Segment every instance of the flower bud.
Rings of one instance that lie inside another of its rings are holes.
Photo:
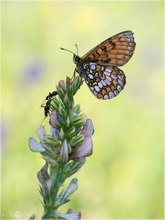
[[[62,87],[58,87],[58,95],[60,98],[62,102],[63,100],[63,99],[65,95],[66,92],[65,91]]]
[[[82,115],[72,117],[71,122],[74,126],[80,126],[84,125],[84,124],[86,120],[86,115],[84,114],[80,114]]]
[[[51,134],[57,139],[59,134],[59,130],[58,129],[51,126],[50,129]]]
[[[63,88],[64,90],[65,88],[65,84],[64,80],[60,80],[58,86]]]
[[[66,136],[70,138],[75,134],[75,130],[76,131],[74,126],[73,126],[71,127],[70,127],[66,133]]]
[[[63,101],[64,104],[67,105],[69,99],[67,94],[65,94]]]
[[[61,196],[65,199],[64,200],[66,199],[73,193],[77,190],[78,186],[78,181],[75,177],[74,179],[72,179],[69,185],[65,191],[63,192]]]
[[[46,143],[49,144],[57,146],[60,146],[61,142],[59,141],[54,137],[50,135],[47,135],[45,139]]]
[[[94,132],[94,129],[92,121],[89,119],[87,119],[85,123],[81,132],[85,137],[91,137]]]
[[[41,184],[43,184],[43,180],[44,181],[49,179],[48,168],[48,163],[44,163],[46,164],[40,169],[42,170],[38,171],[37,176],[38,179]]]
[[[70,121],[69,117],[67,117],[66,122],[66,127],[69,127],[70,125]]]
[[[74,78],[70,86],[70,90],[73,92],[70,94],[74,95],[77,91],[82,83],[82,78],[78,76],[74,77]]]
[[[63,129],[61,127],[59,134],[60,139],[63,140],[65,135]]]
[[[93,146],[92,139],[93,138],[87,137],[86,137],[84,141],[81,145],[74,149],[73,154],[72,152],[71,158],[77,158],[90,156],[92,153]]]
[[[84,157],[82,157],[75,160],[72,160],[72,161],[65,165],[63,172],[63,175],[61,179],[64,181],[64,180],[72,175],[77,172],[78,172],[81,167],[85,164],[86,160]]]
[[[80,105],[78,103],[74,108],[73,110],[77,115],[80,114]]]
[[[67,115],[67,113],[63,105],[61,105],[63,104],[59,105],[59,114],[63,116],[65,118]]]
[[[59,218],[60,216],[59,220],[61,218],[67,220],[80,220],[81,218],[81,213],[79,211],[75,212],[70,211],[72,210],[67,210],[69,211],[65,214],[60,212],[61,211],[56,210],[56,214]]]
[[[51,126],[54,128],[56,128],[56,126],[58,119],[58,114],[56,110],[53,110],[50,115],[50,121],[49,121]]]
[[[42,186],[42,188],[40,188],[42,194],[44,192],[45,195],[48,196],[50,195],[51,187],[52,187],[53,179],[50,178],[48,172],[48,165],[46,162],[45,164],[42,168],[37,174],[37,177],[39,181]]]
[[[59,161],[63,163],[64,163],[68,162],[69,156],[69,149],[68,144],[66,140],[65,139],[62,145],[60,150]]]
[[[41,144],[36,141],[33,137],[30,137],[29,140],[29,146],[30,150],[34,152],[38,152],[41,153],[41,152],[45,152],[45,150]]]
[[[55,98],[51,101],[51,105],[52,109],[54,109],[55,110],[56,108],[57,110],[60,104],[59,100],[56,98]]]
[[[56,158],[58,158],[58,156],[56,156],[57,154],[54,152],[54,155],[53,155],[54,158],[52,158],[52,152],[51,155],[44,155],[44,158],[47,163],[50,164],[51,166],[54,167],[54,168],[58,166],[58,162]],[[56,154],[56,155],[55,155]]]
[[[84,135],[80,134],[81,135],[78,135],[69,141],[69,144],[72,146],[70,147],[74,147],[78,146],[83,143],[84,139]]]
[[[54,206],[56,209],[63,204],[64,204],[70,201],[68,198],[68,197],[76,191],[78,187],[78,182],[77,184],[78,180],[75,178],[73,179],[72,179],[69,185],[65,191],[61,193],[60,193],[55,202]]]

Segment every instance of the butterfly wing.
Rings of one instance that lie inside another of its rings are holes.
[[[81,58],[81,59],[83,62],[92,61],[96,62],[101,65],[121,66],[128,62],[131,57],[133,54],[135,47],[136,43],[135,45],[133,34],[132,31],[125,31],[111,37],[104,41],[88,52],[82,57]]]
[[[120,92],[124,87],[126,83],[126,78],[124,72],[118,68],[114,66],[115,67],[110,66],[100,65],[95,62],[86,62],[88,63],[84,63],[83,67],[85,71],[84,79],[92,93],[99,99],[103,99],[104,100],[112,98],[118,95]]]

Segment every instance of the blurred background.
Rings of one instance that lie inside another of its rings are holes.
[[[76,193],[71,197],[72,201],[64,206],[63,211],[71,207],[74,211],[81,210],[83,219],[163,219],[163,89],[163,2],[159,1],[103,1],[51,1],[47,2],[43,1],[5,1],[1,3],[2,9],[2,75],[1,79],[2,93],[1,141],[2,149],[2,218],[26,218],[34,212],[40,218],[43,211],[38,190],[38,182],[36,174],[44,163],[39,154],[32,153],[28,146],[28,140],[30,136],[36,137],[36,131],[44,117],[44,113],[40,105],[48,93],[54,90],[60,79],[65,79],[67,75],[71,77],[75,66],[72,60],[72,54],[59,50],[60,46],[76,52],[75,43],[78,43],[79,55],[81,56],[107,38],[122,31],[130,30],[134,32],[136,47],[134,55],[128,63],[121,68],[127,76],[127,83],[124,90],[116,98],[105,101],[96,99],[91,93],[85,84],[81,87],[76,96],[76,103],[80,104],[83,112],[94,121],[95,133],[93,137],[94,147],[94,154],[88,158],[86,164],[75,176],[79,181],[79,187]],[[48,118],[43,123],[47,124]]]

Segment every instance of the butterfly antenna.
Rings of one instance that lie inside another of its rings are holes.
[[[75,45],[77,52],[77,57],[78,55],[78,47],[76,43]]]
[[[61,47],[60,49],[63,50],[67,51],[73,54],[75,54],[73,52],[67,49]]]

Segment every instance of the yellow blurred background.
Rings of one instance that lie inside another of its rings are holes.
[[[40,105],[48,93],[54,90],[57,83],[60,79],[65,79],[67,75],[72,77],[74,66],[72,59],[72,54],[59,50],[60,46],[76,52],[75,43],[78,43],[79,55],[81,56],[107,38],[122,31],[130,30],[134,32],[136,47],[134,55],[128,63],[122,67],[127,77],[127,83],[120,95],[113,99],[104,101],[96,99],[91,93],[85,84],[81,87],[76,96],[76,103],[80,104],[83,112],[94,121],[95,132],[93,137],[94,147],[94,154],[88,158],[84,167],[75,176],[79,181],[79,189],[71,198],[71,202],[64,206],[63,210],[70,208],[82,211],[82,219],[135,219],[163,219],[163,78],[163,1],[46,1],[5,1],[1,3],[2,9],[2,117],[2,138],[1,142],[2,148],[2,218],[26,218],[34,212],[40,218],[43,211],[38,190],[38,182],[36,174],[44,163],[39,154],[32,153],[28,146],[28,140],[30,136],[36,137],[36,131],[44,117],[44,113]],[[47,124],[48,118],[43,123]]]

